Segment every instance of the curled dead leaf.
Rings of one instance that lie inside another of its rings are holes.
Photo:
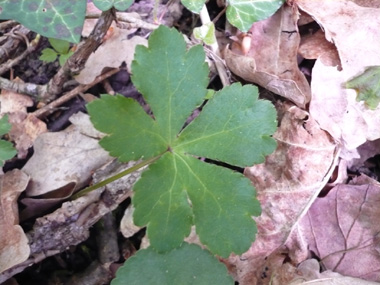
[[[297,61],[297,53],[300,40],[297,23],[298,18],[297,9],[285,5],[271,17],[267,19],[253,24],[250,31],[252,39],[251,49],[243,56],[240,49],[225,49],[224,57],[228,68],[234,73],[247,81],[256,83],[269,90],[286,98],[295,103],[295,104],[303,109],[310,100],[311,94],[310,87],[305,77],[299,69]]]
[[[17,169],[8,172],[0,177],[0,226],[1,230],[0,241],[0,273],[28,259],[30,252],[30,248],[28,244],[28,240],[22,228],[18,224],[19,222],[17,200],[20,194],[24,191],[28,184],[29,180],[29,176]]]

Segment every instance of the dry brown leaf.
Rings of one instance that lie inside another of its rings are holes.
[[[18,224],[19,222],[17,200],[20,194],[24,191],[28,184],[30,178],[26,174],[19,170],[15,169],[6,173],[6,174],[0,177],[0,226],[1,230],[0,241],[0,273],[11,267],[24,261],[29,257],[30,252],[30,248],[28,244],[28,240],[22,228]]]
[[[307,35],[302,37],[298,52],[303,58],[310,59],[315,59],[320,58],[323,64],[327,66],[339,66],[341,65],[338,53],[336,48],[334,44],[326,40],[324,32],[322,30],[318,30],[317,32],[311,35]]]
[[[380,25],[380,9],[361,7],[350,1],[318,1],[296,0],[298,7],[307,12],[318,22],[325,32],[326,39],[333,42],[337,48],[342,66],[342,72],[334,67],[325,66],[319,58],[313,68],[311,85],[312,93],[312,99],[310,103],[310,113],[318,122],[322,128],[326,130],[348,150],[354,149],[368,140],[374,140],[380,138],[378,127],[380,123],[380,107],[375,110],[370,110],[361,102],[356,102],[356,92],[351,89],[344,89],[344,83],[348,80],[362,72],[366,66],[380,65],[380,55],[379,51],[380,29],[376,28]]]
[[[35,142],[34,150],[34,154],[22,169],[31,176],[32,182],[27,191],[27,196],[36,196],[44,194],[60,189],[65,189],[71,185],[71,191],[81,188],[88,183],[91,178],[92,172],[112,159],[105,150],[98,145],[98,140],[80,132],[78,128],[74,125],[69,127],[63,131],[54,133],[46,133],[39,136]]]
[[[251,48],[246,55],[241,55],[238,49],[231,50],[225,49],[225,58],[227,66],[234,73],[246,80],[260,85],[269,90],[290,100],[303,109],[310,100],[310,87],[305,77],[299,69],[297,61],[297,52],[300,40],[297,24],[298,17],[297,10],[285,5],[271,17],[266,20],[254,23],[250,31],[252,39]]]
[[[348,185],[341,185],[337,186],[330,191],[327,196],[317,199],[311,207],[305,217],[300,221],[299,226],[308,244],[309,250],[313,251],[320,258],[324,267],[347,276],[358,277],[367,280],[380,282],[380,261],[379,244],[380,223],[376,222],[379,218],[380,214],[380,209],[377,204],[380,199],[380,183],[363,175],[354,180]]]
[[[33,146],[34,141],[38,135],[47,131],[47,128],[45,123],[34,116],[27,113],[27,107],[33,106],[33,101],[30,97],[10,91],[2,90],[0,97],[0,107],[1,105],[0,117],[4,114],[9,114],[9,122],[11,123],[12,127],[9,133],[10,139],[15,142],[18,155],[18,158],[25,158],[30,147]],[[13,81],[21,83],[20,79],[17,78]]]
[[[277,150],[266,158],[266,162],[246,169],[245,173],[247,177],[251,179],[257,190],[258,196],[262,209],[262,215],[255,219],[258,227],[258,235],[250,250],[240,258],[230,258],[230,263],[237,268],[237,277],[240,284],[255,284],[260,278],[264,264],[264,259],[285,243],[290,233],[298,221],[303,216],[328,180],[335,166],[338,153],[337,147],[329,135],[319,128],[318,124],[304,111],[292,105],[284,114],[279,128],[274,136],[278,143]]]
[[[147,45],[147,39],[137,36],[135,36],[130,39],[128,37],[132,30],[130,30],[114,27],[111,37],[104,42],[89,58],[86,63],[85,67],[75,79],[82,84],[90,84],[97,76],[101,74],[104,68],[108,67],[113,68],[111,67],[117,68],[125,61],[130,72],[130,66],[133,59],[135,49],[136,45]]]

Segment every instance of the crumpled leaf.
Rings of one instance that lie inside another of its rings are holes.
[[[0,166],[2,166],[6,160],[10,159],[11,158],[16,155],[17,151],[13,147],[12,143],[4,140],[0,140]],[[7,133],[11,129],[11,125],[8,122],[8,116],[6,115],[0,119],[0,136],[1,136]]]
[[[13,19],[19,22],[26,27],[46,37],[66,40],[70,42],[79,43],[86,10],[86,1],[60,1],[38,0],[18,0],[14,1],[4,0],[0,0],[0,19]]]
[[[380,65],[380,55],[378,47],[380,40],[380,30],[372,28],[380,25],[380,20],[377,16],[380,12],[378,8],[361,7],[350,1],[314,1],[298,0],[294,2],[303,10],[312,16],[318,22],[325,32],[326,39],[334,43],[337,48],[342,66],[341,71],[334,67],[326,66],[318,59],[313,67],[311,84],[313,96],[310,105],[310,113],[317,120],[321,127],[326,130],[337,140],[341,142],[344,148],[351,150],[356,148],[367,140],[377,140],[380,136],[378,129],[380,122],[380,111],[368,109],[363,102],[356,102],[357,93],[353,90],[345,89],[345,82],[361,73],[368,66]]]
[[[63,131],[54,133],[45,133],[40,135],[36,140],[34,144],[34,154],[28,161],[22,170],[31,176],[33,181],[27,191],[27,196],[36,196],[44,194],[60,189],[65,189],[70,186],[71,192],[85,185],[91,177],[91,173],[111,159],[105,151],[98,146],[98,140],[80,132],[75,126],[71,126]]]
[[[265,162],[245,169],[245,175],[252,180],[258,192],[258,199],[262,207],[262,215],[256,218],[258,229],[258,235],[250,250],[239,257],[231,257],[228,264],[237,269],[235,273],[237,281],[241,284],[255,284],[259,281],[266,265],[265,260],[268,256],[282,246],[297,223],[306,212],[328,180],[335,167],[338,151],[337,146],[328,133],[320,129],[318,125],[308,113],[295,106],[279,106],[279,112],[284,114],[279,128],[273,137],[277,140],[278,147],[275,152],[267,157]]]
[[[246,55],[242,55],[240,48],[225,49],[225,59],[228,67],[234,73],[246,80],[260,85],[269,90],[286,98],[295,103],[295,104],[303,109],[310,100],[311,93],[309,85],[305,77],[299,69],[297,61],[297,52],[300,40],[297,24],[298,16],[296,8],[285,5],[271,17],[265,20],[253,24],[250,30],[252,40],[251,47]]]
[[[168,253],[162,254],[157,253],[151,248],[138,251],[137,254],[127,260],[123,266],[117,271],[116,278],[112,280],[111,285],[138,284],[229,284],[233,284],[233,280],[222,263],[216,262],[213,256],[208,252],[201,249],[198,245],[184,243],[181,247]]]
[[[103,69],[107,67],[112,68],[120,67],[123,62],[126,62],[129,72],[136,45],[147,45],[147,40],[139,36],[135,36],[128,40],[128,36],[131,32],[130,30],[113,27],[113,32],[110,38],[107,39],[95,52],[91,54],[85,65],[85,67],[75,79],[82,84],[88,84],[94,81],[95,78],[102,73]],[[114,49],[116,45],[118,48]]]
[[[338,273],[327,270],[321,272],[320,263],[315,259],[308,259],[297,266],[294,270],[296,275],[294,279],[287,283],[289,285],[310,284],[310,283],[318,285],[354,285],[374,285],[379,284],[361,279],[342,275]],[[280,283],[274,283],[272,284],[282,284]]]
[[[151,158],[155,156],[163,155],[151,165],[134,187],[135,194],[132,200],[135,208],[134,217],[137,226],[147,226],[148,236],[153,247],[160,252],[168,251],[180,245],[184,238],[189,235],[191,227],[194,223],[201,242],[213,252],[221,256],[228,256],[231,252],[242,253],[250,247],[255,235],[255,224],[251,216],[260,214],[260,208],[255,198],[255,193],[250,181],[240,174],[228,169],[200,161],[196,157],[203,156],[242,167],[263,161],[265,155],[274,150],[275,144],[270,136],[276,128],[276,112],[269,102],[258,100],[257,87],[235,84],[216,93],[204,107],[200,115],[182,131],[183,126],[192,111],[201,104],[207,92],[208,73],[204,52],[202,46],[195,46],[186,52],[186,44],[181,34],[174,30],[161,26],[149,37],[149,47],[138,46],[132,66],[133,74],[132,80],[151,108],[154,118],[148,116],[136,102],[123,97],[106,95],[88,105],[88,109],[95,128],[109,135],[99,142],[103,147],[123,161]]]
[[[366,105],[372,110],[376,109],[380,102],[380,70],[380,66],[372,66],[367,68],[366,68],[364,72],[356,77],[348,81],[345,86],[347,88],[354,89],[358,94],[357,101],[365,101]]]
[[[324,32],[322,30],[318,30],[318,31],[311,35],[307,34],[302,36],[298,52],[303,58],[308,59],[316,59],[320,58],[324,65],[329,66],[341,66],[339,55],[337,50],[334,44],[326,40]]]
[[[1,230],[0,241],[0,273],[11,267],[24,261],[29,257],[30,252],[30,248],[28,244],[28,240],[21,226],[19,226],[17,200],[20,194],[24,191],[28,184],[30,178],[26,174],[19,170],[15,169],[15,170],[10,171],[0,177],[0,226]]]
[[[325,268],[342,274],[347,276],[358,277],[367,280],[379,282],[380,259],[379,252],[379,239],[380,225],[377,221],[380,214],[377,205],[380,195],[380,183],[361,174],[361,176],[355,179],[348,185],[339,185],[335,187],[324,197],[318,198],[310,208],[307,214],[299,224],[299,229],[308,245],[307,249],[314,252],[321,260],[321,262]]]
[[[33,144],[38,135],[47,131],[47,128],[45,123],[31,114],[27,112],[27,107],[33,106],[33,101],[30,97],[10,91],[2,90],[0,96],[1,114],[9,114],[9,122],[11,123],[12,127],[9,133],[10,140],[14,141],[18,156],[21,159],[26,157],[29,149]],[[23,81],[16,77],[15,82],[21,82]]]

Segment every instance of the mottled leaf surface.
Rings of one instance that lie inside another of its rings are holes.
[[[167,252],[179,246],[185,237],[189,235],[191,226],[194,225],[202,243],[215,254],[226,257],[233,252],[240,254],[247,250],[255,238],[256,226],[252,216],[260,214],[260,206],[255,197],[255,191],[249,180],[241,174],[226,168],[203,162],[197,157],[205,157],[242,167],[263,161],[264,156],[272,152],[277,147],[271,136],[276,129],[276,114],[273,106],[266,102],[258,99],[258,91],[256,87],[237,84],[215,94],[207,103],[200,116],[183,129],[185,122],[194,109],[202,103],[207,93],[208,73],[204,52],[202,46],[196,46],[188,50],[181,34],[174,30],[162,26],[150,36],[148,47],[138,45],[132,66],[133,82],[151,108],[152,114],[148,115],[135,101],[119,96],[113,97],[107,94],[87,106],[95,127],[108,135],[99,142],[112,155],[123,161],[151,158],[160,154],[162,156],[146,170],[134,187],[135,194],[132,200],[135,208],[134,219],[137,226],[147,226],[147,231],[152,247],[159,252]]]
[[[28,28],[46,37],[60,39],[75,43],[79,42],[84,21],[86,9],[86,0],[69,0],[65,1],[53,0],[0,0],[0,19],[13,19],[19,22]]]
[[[127,260],[125,264],[117,271],[116,278],[110,283],[112,285],[137,284],[135,285],[146,284],[203,284],[207,285],[212,284],[225,285],[234,283],[232,278],[229,275],[224,265],[216,260],[210,253],[201,249],[198,245],[184,243],[181,247],[168,253],[162,254],[157,253],[151,248],[141,250],[134,256]]]

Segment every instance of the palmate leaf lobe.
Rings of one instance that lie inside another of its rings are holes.
[[[264,156],[272,152],[277,146],[271,136],[276,129],[276,115],[274,107],[270,103],[258,99],[258,87],[237,84],[215,93],[203,109],[200,116],[183,129],[186,120],[194,109],[202,103],[207,92],[208,74],[204,51],[200,45],[187,50],[181,34],[174,30],[161,26],[150,35],[148,47],[139,46],[136,50],[135,59],[132,65],[132,80],[137,89],[141,92],[152,111],[152,116],[148,115],[135,101],[119,96],[114,97],[107,95],[87,105],[94,126],[108,135],[99,142],[112,155],[119,157],[120,161],[147,159],[161,154],[162,156],[145,171],[134,187],[134,196],[132,200],[135,207],[134,220],[137,225],[146,227],[152,247],[159,252],[167,252],[179,246],[190,232],[190,228],[194,224],[201,241],[213,253],[225,257],[232,253],[241,254],[249,248],[255,237],[256,227],[252,216],[260,214],[260,206],[255,197],[255,191],[250,181],[241,174],[229,169],[200,161],[199,156],[222,161],[241,167],[263,162]]]

